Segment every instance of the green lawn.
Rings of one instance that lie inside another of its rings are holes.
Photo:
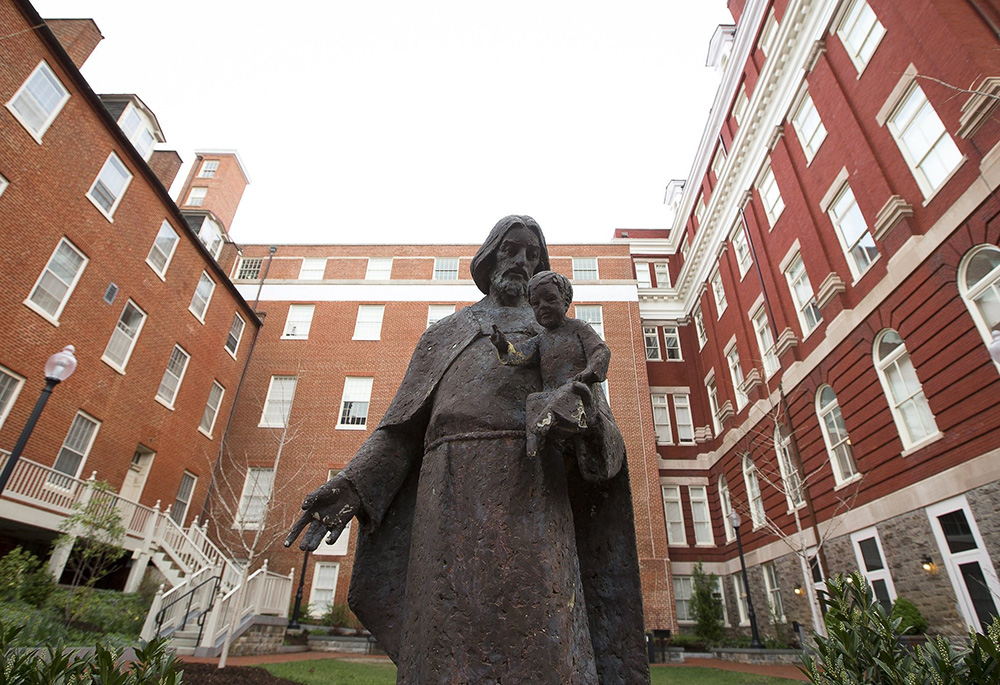
[[[329,659],[268,664],[263,666],[271,673],[306,685],[393,685],[395,681],[395,667],[390,664],[375,664],[351,662]],[[797,681],[696,667],[653,667],[652,672],[652,685],[789,685]]]

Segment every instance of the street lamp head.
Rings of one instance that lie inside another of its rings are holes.
[[[65,381],[74,372],[77,365],[77,361],[74,355],[75,349],[73,345],[68,345],[61,351],[50,356],[45,365],[44,371],[46,379],[57,382]]]
[[[739,529],[741,522],[741,518],[738,512],[733,508],[729,511],[729,517],[730,521],[734,528]]]

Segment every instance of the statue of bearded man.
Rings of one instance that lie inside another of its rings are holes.
[[[583,438],[585,453],[570,459],[554,448],[526,456],[526,399],[543,388],[537,368],[500,365],[490,335],[495,324],[514,345],[541,332],[527,303],[527,282],[534,273],[549,268],[548,251],[539,225],[528,216],[508,216],[497,223],[471,263],[472,278],[486,297],[431,326],[420,339],[399,390],[379,425],[342,472],[304,499],[304,512],[285,541],[289,546],[308,525],[300,548],[315,549],[327,534],[334,540],[355,515],[361,526],[349,596],[350,607],[398,665],[398,683],[549,683],[553,684],[649,683],[633,515],[623,440],[598,386],[585,398],[588,425],[561,428]]]

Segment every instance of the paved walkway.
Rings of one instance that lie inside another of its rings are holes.
[[[808,680],[795,666],[779,664],[771,665],[743,664],[716,659],[700,658],[687,658],[683,664],[655,664],[652,668],[671,668],[677,666],[693,666],[785,678],[801,681]],[[350,653],[309,651],[295,653],[229,657],[227,664],[237,666],[252,666],[269,663],[335,658],[345,660],[375,663],[389,663],[388,657],[380,655],[365,655]],[[192,657],[186,656],[180,658],[184,661],[195,663],[218,663],[218,658]]]

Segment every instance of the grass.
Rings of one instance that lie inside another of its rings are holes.
[[[269,664],[262,666],[274,675],[307,685],[329,685],[333,683],[340,685],[393,685],[396,681],[396,668],[390,664],[350,662],[332,659],[323,659]],[[791,685],[797,681],[707,668],[683,666],[679,667],[655,667],[651,669],[652,685]]]

